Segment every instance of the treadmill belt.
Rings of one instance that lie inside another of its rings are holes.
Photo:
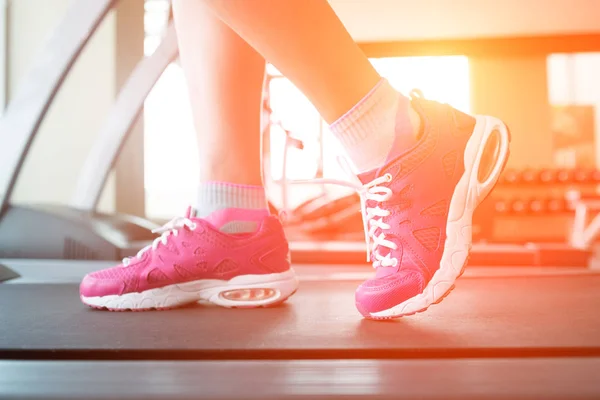
[[[289,360],[229,361],[0,361],[0,399],[107,400],[159,400],[240,400],[297,400],[301,399],[406,400],[436,399],[441,400],[549,400],[597,400],[600,396],[600,358],[534,358],[528,359],[385,360]]]
[[[355,310],[353,293],[358,283],[349,281],[301,282],[300,290],[284,305],[276,308],[241,310],[200,305],[168,311],[114,313],[90,309],[80,303],[77,284],[22,284],[0,285],[0,355],[4,358],[72,359],[83,358],[108,359],[247,359],[374,358],[580,356],[600,356],[600,276],[594,275],[568,276],[465,278],[458,281],[456,290],[439,305],[432,306],[428,312],[388,322],[365,321]]]

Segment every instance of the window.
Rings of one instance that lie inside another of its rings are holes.
[[[551,126],[552,132],[554,161],[557,167],[568,168],[582,167],[587,168],[594,168],[599,164],[600,142],[597,137],[600,133],[600,79],[598,73],[600,69],[600,53],[573,53],[571,54],[553,54],[548,57],[548,91],[549,101],[552,107],[552,119]]]
[[[146,102],[145,115],[146,144],[145,153],[146,171],[145,175],[146,197],[146,207],[149,217],[169,217],[181,213],[187,204],[194,204],[199,165],[191,113],[183,71],[179,65],[174,64],[165,72]],[[346,179],[335,157],[341,153],[341,147],[332,136],[312,105],[293,84],[269,65],[268,72],[273,76],[269,88],[273,119],[281,121],[281,125],[294,137],[303,141],[305,150],[289,149],[286,176],[290,179],[309,179],[319,175],[319,169],[324,177]],[[467,56],[449,56],[445,57],[405,57],[373,59],[372,63],[381,75],[389,79],[392,85],[403,93],[407,93],[414,88],[419,88],[427,98],[448,103],[465,112],[470,112],[469,67]],[[277,205],[281,205],[283,195],[278,182],[282,176],[285,135],[280,127],[273,126],[270,133],[271,147],[267,179],[276,183],[268,186],[270,199]],[[294,185],[288,189],[289,205],[291,208],[325,189],[318,185],[306,187]],[[327,191],[338,191],[341,189],[331,187]]]
[[[0,117],[3,115],[6,104],[7,96],[6,90],[7,76],[7,6],[7,0],[0,0]]]
[[[146,56],[151,55],[159,45],[168,23],[170,10],[170,5],[168,0],[145,0],[144,7],[144,28],[145,32],[144,47],[144,52]]]
[[[199,164],[195,134],[186,84],[182,69],[177,63],[173,63],[165,71],[145,101],[144,112],[144,144],[145,148],[144,171],[147,216],[153,218],[171,218],[182,213],[188,205],[193,204],[199,178],[198,169]]]

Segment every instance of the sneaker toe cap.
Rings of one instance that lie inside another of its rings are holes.
[[[93,274],[89,274],[85,276],[80,285],[80,295],[83,297],[97,297],[122,294],[125,288],[125,284],[122,280],[114,279],[103,279],[98,277]]]
[[[369,317],[371,313],[374,313],[386,310],[398,305],[422,292],[426,284],[421,274],[416,271],[410,270],[401,270],[396,273],[382,278],[378,278],[367,280],[356,289],[355,298],[357,308],[363,316]]]

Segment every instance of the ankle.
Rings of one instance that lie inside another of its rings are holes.
[[[359,172],[365,172],[382,166],[397,137],[407,141],[414,140],[415,134],[419,130],[420,118],[416,111],[412,109],[410,100],[394,89],[387,80],[382,79],[366,96],[342,117],[331,125],[330,129],[342,145]]]
[[[242,233],[255,231],[264,217],[269,215],[267,202],[264,187],[253,185],[243,185],[226,182],[204,182],[199,185],[198,196],[198,217],[203,218],[222,231],[230,233]]]
[[[262,187],[262,173],[260,161],[258,161],[258,167],[256,162],[247,158],[236,155],[219,156],[209,162],[203,163],[202,172],[200,175],[200,181],[204,183],[213,183],[218,182],[233,185],[245,186]],[[245,167],[240,168],[241,164]]]
[[[259,227],[264,218],[269,217],[269,211],[266,209],[252,209],[230,208],[216,210],[209,215],[203,218],[222,232],[231,233],[244,233],[255,232]]]

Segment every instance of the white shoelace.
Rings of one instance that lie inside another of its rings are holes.
[[[390,225],[384,222],[383,218],[390,216],[390,211],[383,209],[378,206],[374,207],[367,207],[367,201],[370,200],[379,203],[386,201],[391,197],[392,193],[391,189],[380,185],[386,182],[390,182],[392,178],[391,174],[386,174],[366,184],[362,184],[357,177],[354,182],[331,179],[326,179],[296,180],[289,182],[295,184],[332,184],[354,189],[359,195],[360,201],[367,256],[367,262],[371,262],[371,255],[373,255],[373,267],[385,267],[396,266],[398,262],[397,258],[391,257],[391,252],[384,256],[380,255],[377,251],[378,247],[383,247],[395,250],[397,249],[397,245],[386,239],[385,231],[390,229]],[[350,176],[355,176],[351,169],[348,161],[344,158],[338,158],[338,161],[344,172]],[[378,235],[375,234],[378,229],[381,231]]]
[[[332,184],[352,188],[359,194],[361,206],[361,210],[366,247],[367,257],[367,262],[371,262],[371,253],[374,256],[373,267],[376,268],[380,266],[384,267],[397,266],[399,260],[391,256],[389,252],[386,256],[381,256],[377,251],[377,247],[385,247],[393,250],[397,250],[397,245],[386,239],[385,230],[390,229],[390,225],[386,224],[382,219],[390,215],[390,212],[379,207],[366,207],[366,201],[371,200],[380,203],[387,200],[391,197],[392,193],[391,189],[379,185],[385,182],[390,182],[392,177],[389,173],[366,184],[362,184],[353,172],[349,162],[346,158],[338,157],[338,162],[342,169],[348,176],[355,177],[355,182],[351,182],[329,179],[292,180],[288,182],[294,184]],[[421,90],[417,89],[412,89],[409,95],[411,99],[419,98],[423,99],[425,98]],[[287,171],[286,157],[284,157],[283,171]],[[280,215],[285,216],[288,210],[281,210]],[[376,237],[375,233],[378,228],[381,232]]]
[[[193,230],[197,229],[197,225],[189,219],[185,217],[176,217],[161,227],[151,231],[162,235],[154,240],[152,244],[145,247],[138,252],[135,257],[124,258],[122,261],[123,266],[128,266],[131,262],[132,258],[140,258],[147,251],[151,249],[155,251],[160,243],[166,246],[169,236],[178,236],[179,229],[184,228],[186,226]]]

